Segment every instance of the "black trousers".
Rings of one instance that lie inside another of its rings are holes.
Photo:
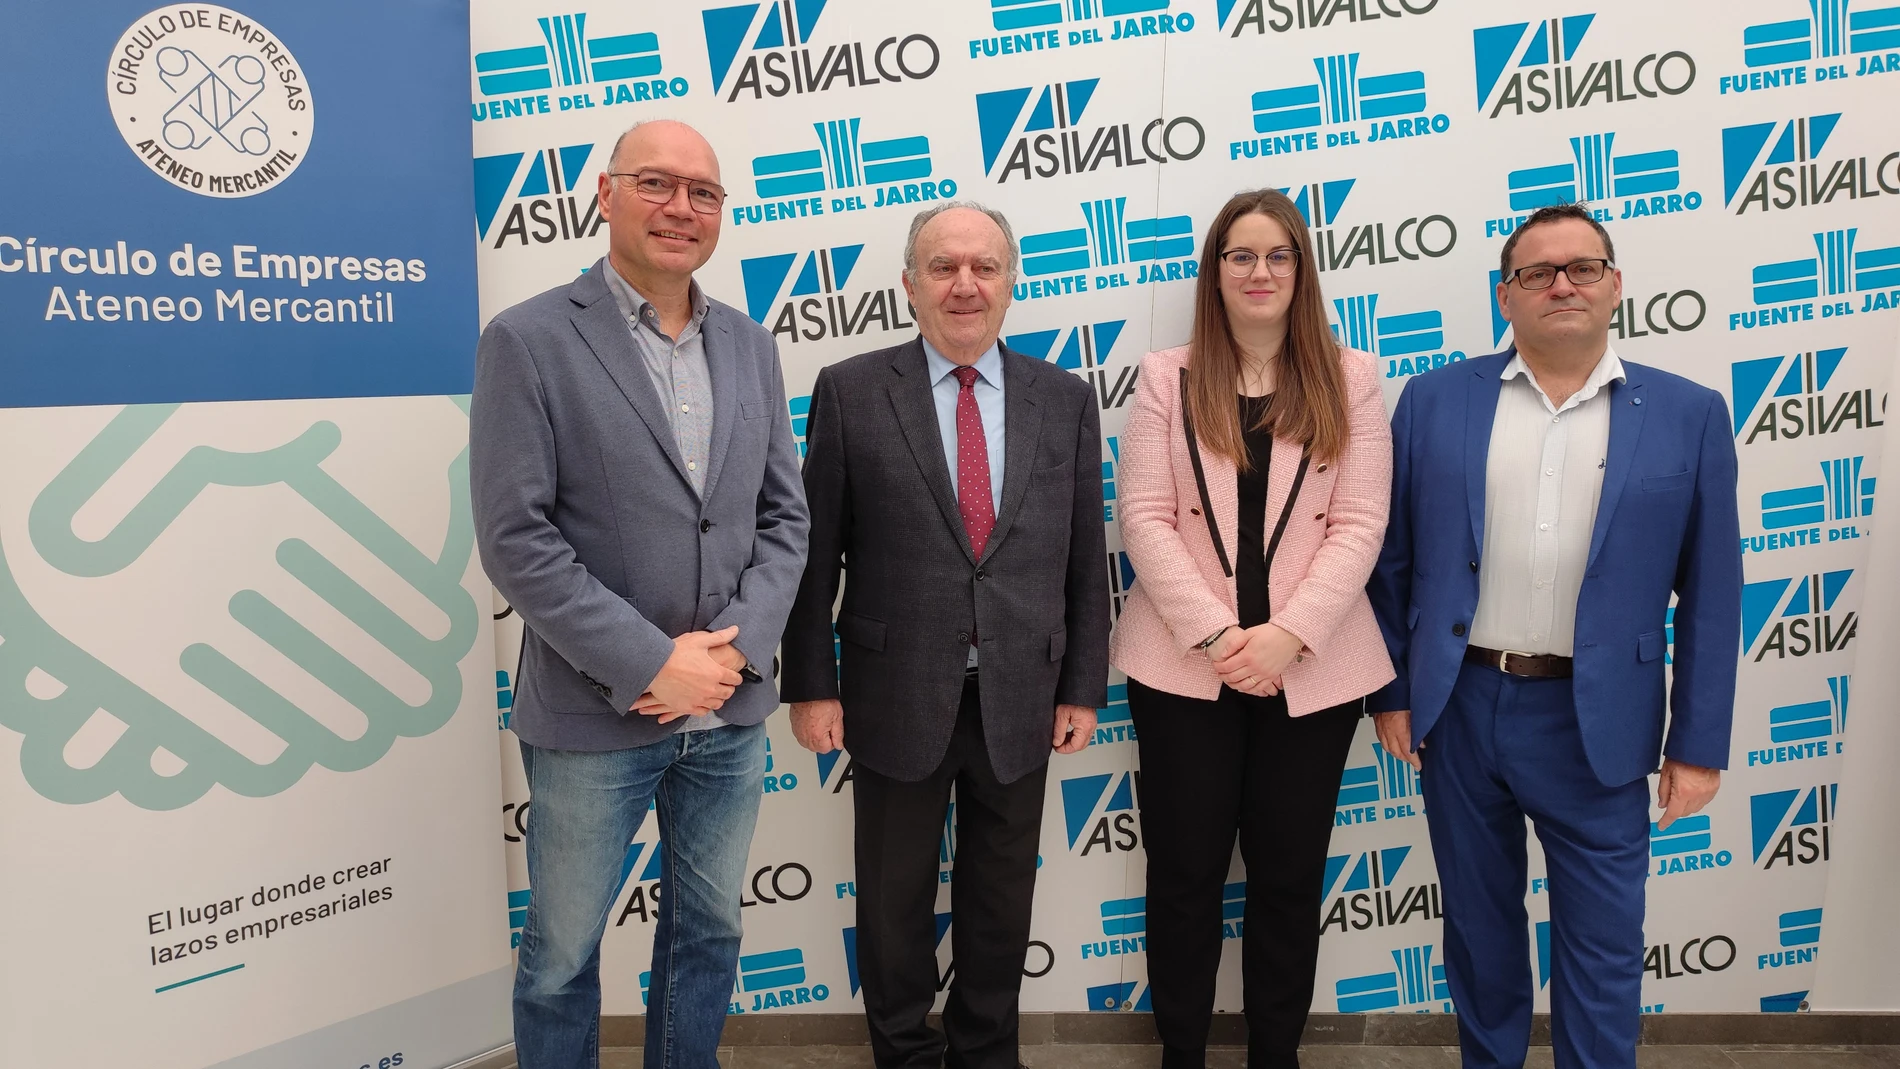
[[[1363,704],[1358,700],[1298,718],[1288,716],[1284,697],[1256,698],[1224,688],[1214,702],[1157,691],[1131,679],[1127,696],[1138,739],[1141,771],[1141,822],[1147,857],[1147,952],[1151,1003],[1164,1048],[1163,1069],[1203,1069],[1222,943],[1222,892],[1237,835],[1247,874],[1242,956],[1249,1069],[1296,1069],[1299,1043],[1313,995],[1325,861],[1342,774]]]
[[[854,774],[855,846],[859,973],[874,1057],[879,1069],[1017,1069],[1019,997],[1030,927],[1047,764],[1007,785],[997,781],[986,751],[974,678],[965,687],[950,746],[938,770],[920,782],[900,782],[859,765]],[[939,989],[935,908],[947,807],[955,787],[951,936],[954,972],[940,1032],[926,1021]]]

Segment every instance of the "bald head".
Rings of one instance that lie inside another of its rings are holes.
[[[639,169],[639,160],[644,156],[656,154],[700,156],[709,169],[704,174],[679,172],[687,177],[699,178],[717,183],[719,179],[718,161],[710,143],[693,127],[683,122],[669,119],[656,119],[635,123],[619,136],[610,155],[610,170],[617,172],[631,172]],[[667,169],[657,164],[644,165]]]

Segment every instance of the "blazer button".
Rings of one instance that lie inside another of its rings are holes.
[[[960,632],[957,636],[957,642],[963,645],[968,645],[970,636],[968,632]]]
[[[707,533],[715,525],[709,520],[702,520],[700,527],[701,533]]]
[[[1466,631],[1465,625],[1461,623],[1454,623],[1451,629],[1454,636],[1461,637],[1465,635]]]
[[[979,568],[974,574],[974,578],[979,581],[987,578],[987,574],[985,570]]]
[[[1476,572],[1479,570],[1479,565],[1477,561],[1469,561],[1469,567],[1471,571]]]
[[[1325,512],[1321,512],[1316,514],[1314,518],[1316,521],[1325,519]]]
[[[1190,507],[1189,511],[1191,515],[1198,516],[1202,514],[1200,509],[1197,507]]]
[[[1323,463],[1317,466],[1316,471],[1319,473],[1325,473],[1328,469],[1328,465]]]

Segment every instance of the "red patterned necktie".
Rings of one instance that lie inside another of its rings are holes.
[[[995,523],[990,467],[982,416],[972,389],[979,373],[972,367],[958,367],[953,372],[960,385],[956,407],[958,479],[958,507],[975,556],[980,560]]]

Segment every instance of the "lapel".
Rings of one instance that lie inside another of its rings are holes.
[[[1470,521],[1474,548],[1481,552],[1484,545],[1485,500],[1489,445],[1502,384],[1501,373],[1515,355],[1514,347],[1474,368],[1466,394],[1464,468]]]
[[[1005,440],[1003,489],[995,526],[986,545],[985,559],[993,555],[1012,524],[1026,494],[1037,452],[1042,420],[1036,382],[1046,364],[1000,347],[1005,383]]]
[[[1625,362],[1623,366],[1627,382],[1610,382],[1610,424],[1605,471],[1585,571],[1593,567],[1632,467],[1646,411],[1644,384],[1639,366]]]
[[[1265,503],[1265,524],[1262,535],[1269,541],[1282,514],[1290,503],[1288,499],[1302,454],[1301,444],[1275,436],[1269,461],[1267,493]],[[1289,517],[1289,529],[1297,521],[1297,517]]]
[[[710,500],[723,466],[738,415],[738,396],[741,371],[735,345],[720,307],[713,304],[701,326],[703,351],[707,362],[714,405],[707,473],[704,482],[703,499]]]
[[[1208,499],[1223,546],[1228,548],[1229,557],[1238,551],[1238,472],[1233,462],[1223,455],[1202,447],[1199,451],[1202,463],[1202,473],[1207,487]],[[1184,411],[1188,400],[1184,396],[1179,398],[1178,403]],[[1235,505],[1235,511],[1228,511],[1228,505]],[[1273,475],[1270,462],[1269,479]],[[1192,504],[1199,504],[1197,497]]]
[[[568,296],[578,307],[570,319],[597,359],[638,414],[690,493],[691,489],[684,463],[658,396],[644,367],[643,359],[600,272],[612,269],[603,258],[569,287]]]
[[[898,348],[891,363],[893,374],[887,389],[899,426],[927,486],[967,557],[974,565],[975,559],[952,489],[922,343],[920,337]]]

